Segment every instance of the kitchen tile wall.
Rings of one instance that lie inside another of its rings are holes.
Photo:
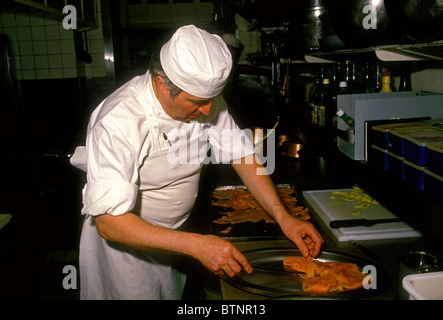
[[[92,77],[101,77],[105,75],[103,41],[101,25],[101,15],[98,11],[99,23],[99,28],[86,32],[89,52],[93,58],[93,63],[87,64],[77,60],[74,42],[74,33],[72,29],[65,29],[62,23],[64,18],[48,13],[23,7],[23,9],[12,11],[0,11],[0,33],[7,34],[9,38],[12,74],[15,80],[74,78],[81,76]],[[100,10],[99,0],[97,9]]]

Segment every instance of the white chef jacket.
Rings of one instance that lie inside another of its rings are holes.
[[[81,297],[85,299],[180,299],[186,277],[172,267],[173,256],[165,253],[155,253],[139,252],[118,244],[110,243],[99,236],[92,217],[105,213],[117,216],[131,211],[153,224],[167,228],[176,229],[186,221],[195,201],[201,167],[207,153],[208,141],[213,156],[212,161],[228,162],[253,154],[254,147],[228,113],[226,104],[221,96],[215,97],[210,115],[200,117],[198,122],[186,123],[172,119],[165,112],[155,96],[149,72],[144,75],[136,77],[118,89],[100,104],[91,116],[87,132],[86,146],[77,148],[71,160],[72,164],[87,171],[87,182],[83,190],[83,214],[87,215],[82,229],[80,253]]]

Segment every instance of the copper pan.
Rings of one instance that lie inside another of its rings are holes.
[[[284,156],[296,158],[299,158],[300,156],[298,152],[304,148],[304,145],[300,143],[297,142],[285,141],[282,146],[282,155]]]

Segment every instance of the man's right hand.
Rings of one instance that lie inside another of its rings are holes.
[[[207,268],[215,274],[219,276],[228,275],[226,276],[232,277],[238,274],[243,270],[250,274],[253,271],[251,266],[243,254],[230,242],[214,235],[204,235],[198,250],[198,252],[195,257]]]

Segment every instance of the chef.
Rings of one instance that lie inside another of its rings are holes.
[[[232,60],[228,48],[221,38],[191,25],[180,27],[162,47],[158,56],[152,58],[146,74],[134,78],[115,91],[100,104],[92,114],[87,129],[86,145],[77,148],[70,162],[87,172],[87,182],[83,189],[83,205],[82,212],[85,216],[81,235],[79,253],[81,299],[181,299],[186,277],[176,266],[176,257],[188,256],[196,259],[215,274],[233,276],[243,271],[250,273],[252,269],[246,258],[228,241],[216,236],[188,232],[181,229],[189,215],[196,198],[199,176],[208,148],[216,162],[229,161],[250,191],[267,211],[275,218],[288,238],[294,242],[305,256],[318,254],[323,240],[312,225],[290,216],[281,202],[269,176],[257,173],[263,166],[256,161],[253,146],[244,139],[223,139],[223,133],[228,131],[230,136],[241,137],[243,133],[231,118],[221,94],[232,66]],[[191,150],[186,153],[187,161],[173,161],[177,150]]]

